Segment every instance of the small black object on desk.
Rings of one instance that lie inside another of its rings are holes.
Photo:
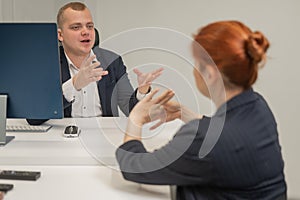
[[[41,175],[41,172],[33,171],[23,171],[7,170],[3,170],[1,171],[0,172],[0,179],[4,179],[19,180],[29,180],[34,181],[38,179]]]
[[[0,184],[0,192],[4,192],[5,193],[13,189],[13,184]]]

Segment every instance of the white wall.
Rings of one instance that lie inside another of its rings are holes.
[[[300,69],[298,61],[300,41],[299,37],[300,33],[299,16],[300,0],[288,0],[284,1],[278,0],[254,0],[250,1],[232,0],[221,1],[215,0],[189,0],[185,1],[175,0],[133,0],[127,1],[105,0],[91,1],[93,0],[83,1],[91,8],[96,26],[101,31],[101,40],[105,42],[113,36],[127,30],[145,27],[156,27],[167,28],[189,37],[201,27],[213,21],[220,20],[234,19],[239,20],[250,26],[254,30],[260,30],[267,36],[271,43],[271,47],[268,54],[269,58],[266,65],[260,72],[259,78],[254,88],[265,96],[277,119],[284,159],[286,164],[285,169],[289,196],[300,198],[300,193],[298,189],[300,184],[300,161],[297,155],[300,150],[299,144],[300,140],[298,129],[300,93],[298,76]],[[208,101],[198,94],[190,96],[193,91],[197,93],[192,74],[192,65],[180,56],[165,50],[151,49],[147,48],[128,52],[122,56],[128,68],[129,74],[132,79],[133,84],[136,84],[134,75],[131,71],[134,67],[141,66],[146,70],[161,65],[166,66],[166,71],[158,81],[173,88],[178,95],[179,100],[197,110],[199,105],[200,112],[209,113],[213,112]],[[63,0],[0,0],[0,20],[5,21],[55,21],[57,9],[67,1]],[[129,45],[138,41],[133,38],[125,44]],[[178,46],[188,53],[188,47],[184,45]],[[167,38],[158,38],[164,42]],[[172,77],[167,75],[172,73]]]

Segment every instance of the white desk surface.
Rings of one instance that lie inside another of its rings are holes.
[[[7,135],[12,135],[16,138],[6,145],[0,147],[0,169],[41,171],[42,175],[37,181],[26,181],[0,180],[0,183],[13,183],[15,188],[6,195],[5,200],[10,199],[14,200],[23,199],[37,200],[70,199],[74,200],[91,199],[128,199],[132,200],[137,199],[170,199],[169,190],[169,186],[153,186],[143,185],[125,181],[118,170],[115,158],[115,150],[122,142],[127,119],[123,118],[67,118],[58,120],[49,120],[46,124],[52,125],[52,128],[46,132],[37,133],[15,132],[7,132]],[[169,141],[182,124],[181,120],[167,123],[154,131],[147,130],[149,126],[145,126],[143,130],[143,134],[145,146],[149,149],[153,149],[158,148]],[[80,138],[65,138],[62,134],[66,125],[76,124],[81,130]],[[7,124],[27,124],[24,119],[8,119]]]
[[[24,170],[24,169],[40,171],[42,172],[41,177],[36,181],[22,181],[0,180],[1,183],[5,183],[14,184],[14,188],[5,195],[5,200],[90,200],[103,199],[116,200],[120,199],[125,200],[170,200],[169,186],[156,186],[142,185],[124,180],[119,172],[111,169],[105,166],[13,166],[15,167],[7,166],[0,166],[5,169]]]

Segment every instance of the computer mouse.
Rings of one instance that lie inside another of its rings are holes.
[[[69,125],[71,126],[67,126],[64,131],[64,136],[67,137],[78,137],[80,133],[80,131],[79,127],[78,127],[74,125]]]

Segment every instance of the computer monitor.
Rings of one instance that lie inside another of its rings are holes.
[[[61,83],[59,55],[57,32],[57,27],[55,23],[0,23],[0,42],[1,46],[0,71],[0,93],[1,97],[0,102],[2,107],[1,112],[6,112],[6,114],[1,114],[8,118],[48,119],[56,119],[63,118],[63,101]],[[6,118],[0,123],[0,144],[5,144],[7,139],[5,131],[6,127]]]

